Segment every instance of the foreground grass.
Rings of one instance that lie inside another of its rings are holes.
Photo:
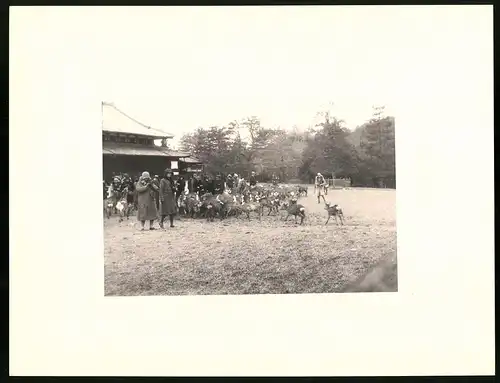
[[[395,190],[332,190],[327,198],[343,207],[346,218],[346,226],[338,227],[332,221],[325,227],[326,213],[311,195],[298,201],[307,207],[308,217],[304,226],[296,225],[293,221],[285,222],[277,216],[263,217],[261,222],[252,216],[251,221],[233,218],[222,222],[207,223],[203,220],[179,220],[175,229],[140,232],[132,221],[119,224],[113,219],[105,223],[105,295],[176,295],[290,293],[323,293],[357,291],[397,291],[395,205]]]

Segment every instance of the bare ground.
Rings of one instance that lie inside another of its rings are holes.
[[[298,201],[306,207],[307,218],[303,226],[295,224],[293,219],[286,222],[278,216],[264,216],[260,223],[254,215],[249,222],[246,218],[235,218],[209,223],[204,220],[181,219],[176,221],[176,228],[141,232],[135,217],[120,224],[115,216],[104,222],[105,295],[170,295],[320,293],[372,291],[397,291],[396,231],[395,212],[395,190],[366,189],[330,190],[326,199],[343,207],[346,226],[337,226],[333,219],[325,226],[327,216],[323,204],[318,204],[310,185],[309,196]]]

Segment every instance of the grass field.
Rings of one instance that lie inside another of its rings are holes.
[[[368,189],[330,190],[326,199],[343,207],[346,226],[337,226],[333,219],[325,226],[327,216],[323,204],[318,204],[310,185],[309,196],[298,201],[306,207],[307,218],[303,226],[294,223],[293,218],[287,222],[278,216],[264,216],[260,223],[255,215],[250,220],[233,218],[209,223],[204,220],[181,219],[176,221],[176,228],[139,232],[135,215],[130,221],[119,223],[115,216],[104,222],[105,295],[123,296],[140,295],[168,295],[321,293],[368,291],[397,291],[396,232],[396,211],[395,190]]]

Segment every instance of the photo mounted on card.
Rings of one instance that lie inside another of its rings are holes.
[[[9,374],[20,376],[404,376],[409,375],[494,374],[494,237],[493,126],[493,6],[360,6],[276,6],[270,7],[99,7],[63,8],[13,7],[9,10],[10,32],[9,154],[10,256]],[[477,184],[465,187],[459,182],[472,174]],[[34,188],[41,203],[32,204]]]
[[[105,261],[105,295],[116,296],[151,295],[214,295],[367,292],[397,292],[395,118],[383,105],[362,109],[364,114],[353,115],[354,122],[345,118],[333,102],[317,106],[319,110],[297,124],[287,125],[278,120],[264,121],[258,116],[238,116],[227,109],[222,117],[229,123],[199,127],[179,132],[179,138],[164,130],[169,127],[149,126],[148,115],[138,116],[113,103],[101,102]],[[349,100],[351,109],[356,109],[355,100]]]

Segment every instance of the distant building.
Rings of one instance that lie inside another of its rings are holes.
[[[102,103],[102,135],[103,175],[104,179],[109,179],[113,173],[127,173],[134,177],[145,171],[150,172],[151,176],[162,175],[165,168],[171,168],[176,175],[185,170],[203,168],[202,164],[196,159],[192,159],[188,153],[171,150],[165,147],[155,145],[154,141],[173,139],[173,135],[161,130],[152,128],[127,115],[112,104]]]

